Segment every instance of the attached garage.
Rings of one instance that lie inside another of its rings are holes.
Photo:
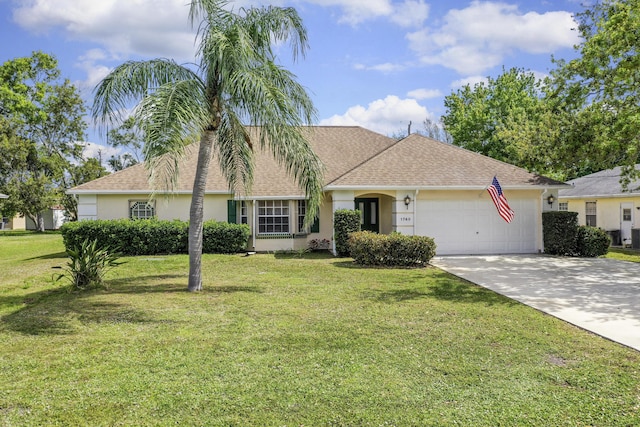
[[[487,192],[482,190],[479,191],[443,191],[427,193],[416,201],[416,234],[430,236],[436,240],[438,255],[478,254],[535,253],[540,247],[541,223],[539,219],[541,210],[539,192],[521,192],[511,192],[508,197],[510,206],[515,212],[515,218],[511,223],[507,223],[497,214],[496,209]]]

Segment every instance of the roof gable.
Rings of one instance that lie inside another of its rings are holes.
[[[450,187],[487,187],[496,175],[503,187],[559,186],[564,184],[532,173],[523,169],[462,148],[417,134],[412,134],[384,150],[355,169],[329,183],[329,187],[356,186],[376,187],[387,186],[406,187],[404,186],[441,188]]]

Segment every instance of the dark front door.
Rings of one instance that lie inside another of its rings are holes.
[[[361,219],[361,229],[378,233],[379,231],[379,215],[378,204],[379,202],[377,198],[355,198],[355,208],[360,211]]]

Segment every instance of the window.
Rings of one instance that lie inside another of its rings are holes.
[[[568,202],[560,202],[559,205],[559,211],[568,211]]]
[[[147,201],[137,201],[129,201],[129,215],[130,219],[152,219],[155,215],[155,202]]]
[[[242,201],[240,207],[240,223],[243,224],[248,224],[248,209],[246,201]]]
[[[298,200],[297,205],[297,228],[299,233],[303,233],[307,231],[304,228],[304,221],[307,211],[307,200]],[[312,233],[319,233],[319,220],[318,216],[316,216],[313,223],[308,231]]]
[[[595,227],[596,225],[596,202],[586,202],[585,205],[586,221],[586,225]]]
[[[630,221],[632,220],[631,215],[631,209],[629,208],[623,208],[623,221]]]
[[[261,234],[284,234],[290,232],[289,223],[289,202],[285,200],[263,200],[258,202],[258,232]]]
[[[298,232],[301,233],[305,231],[304,228],[304,220],[306,213],[306,200],[298,200],[297,207],[298,207],[297,214],[297,224]]]

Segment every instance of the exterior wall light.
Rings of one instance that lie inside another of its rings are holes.
[[[551,205],[554,203],[555,199],[553,195],[550,195],[547,199],[548,204]]]
[[[410,202],[411,204],[411,199],[409,195],[406,195],[404,199],[404,203],[407,208],[408,209]]]

